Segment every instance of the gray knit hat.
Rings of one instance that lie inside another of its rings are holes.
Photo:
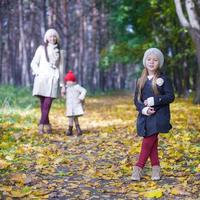
[[[49,36],[54,35],[55,35],[57,39],[57,43],[60,43],[60,38],[58,32],[54,29],[48,29],[45,34],[44,37],[44,42],[46,43],[48,39]]]
[[[163,66],[164,62],[164,55],[163,54],[159,49],[155,48],[150,48],[146,50],[143,57],[143,64],[145,68],[145,66],[146,60],[149,55],[152,54],[156,55],[158,57],[159,61],[159,67],[161,68]]]

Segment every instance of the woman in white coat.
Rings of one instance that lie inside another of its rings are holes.
[[[85,88],[76,83],[76,78],[72,71],[70,70],[66,75],[64,79],[66,82],[66,89],[64,90],[62,90],[62,95],[63,97],[66,92],[66,105],[67,109],[66,114],[69,120],[69,127],[66,133],[69,136],[73,135],[73,122],[74,122],[76,127],[77,133],[78,136],[82,134],[79,123],[78,118],[84,114],[83,103],[87,92]]]
[[[41,116],[38,130],[40,134],[47,133],[52,133],[51,125],[49,121],[49,113],[53,99],[57,98],[59,89],[65,85],[63,80],[64,76],[64,51],[60,50],[60,39],[59,35],[55,29],[50,29],[46,31],[44,38],[44,45],[40,45],[37,49],[33,58],[31,65],[32,71],[34,76],[33,95],[39,97],[40,101],[41,112]]]

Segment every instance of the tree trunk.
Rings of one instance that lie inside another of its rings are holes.
[[[0,84],[2,81],[2,66],[3,52],[3,40],[2,35],[3,37],[2,30],[2,21],[0,21]],[[0,18],[2,18],[2,12],[0,12]],[[0,5],[1,7],[1,3],[0,1]]]
[[[81,84],[83,84],[83,69],[84,65],[83,67],[84,47],[84,24],[83,24],[84,22],[83,13],[84,15],[83,10],[83,5],[81,4],[81,0],[77,0],[77,3],[79,11],[76,11],[80,14],[78,14],[79,24],[79,30],[78,45],[79,49],[78,47],[78,61],[77,65],[79,78]]]
[[[24,27],[23,14],[23,0],[18,0],[19,17],[19,23],[20,35],[19,48],[19,52],[20,58],[19,60],[21,64],[22,68],[22,85],[25,86],[29,86],[30,84],[29,74],[28,70],[27,53],[25,42],[25,35],[23,25]]]
[[[99,15],[100,15],[99,24],[100,24],[99,27],[99,31],[98,29],[99,35],[99,51],[100,51],[104,48],[106,47],[108,40],[109,36],[108,35],[108,30],[107,23],[106,10],[104,1],[101,2],[101,7]],[[106,89],[106,79],[107,81],[106,77],[107,73],[103,70],[105,69],[100,69],[99,84],[101,90],[105,91]]]
[[[41,34],[44,35],[44,34],[47,29],[48,25],[47,21],[48,23],[47,14],[47,1],[49,0],[43,0],[42,3],[42,8],[40,12],[41,20],[41,25],[40,30],[41,28]]]
[[[196,52],[198,67],[196,75],[196,94],[194,99],[194,103],[199,104],[200,104],[200,77],[199,79],[200,75],[200,31],[194,30],[189,31],[192,32],[191,34],[194,42],[196,46]]]
[[[176,11],[181,24],[184,28],[188,29],[190,35],[194,43],[196,48],[196,52],[198,67],[196,75],[196,94],[194,98],[194,103],[199,104],[200,104],[200,78],[199,80],[200,74],[200,25],[198,19],[200,16],[197,15],[196,9],[193,0],[187,0],[185,1],[185,5],[188,17],[188,21],[187,19],[184,15],[181,2],[180,0],[174,0],[175,5],[176,7]]]
[[[97,76],[95,76],[95,68],[97,68],[97,62],[96,64],[97,55],[96,57],[97,47],[97,19],[99,14],[97,8],[96,9],[97,4],[96,6],[96,1],[93,1],[92,6],[92,42],[91,46],[92,45],[91,49],[92,49],[91,55],[92,55],[91,65],[91,69],[90,74],[92,85],[91,90],[93,93],[96,87],[96,82],[98,82],[94,79],[97,79]]]
[[[10,52],[11,50],[9,49],[11,40],[10,41],[11,28],[12,14],[8,13],[7,19],[6,34],[7,35],[4,35],[2,47],[2,78],[2,83],[5,84],[9,84],[11,79],[12,73],[11,75],[10,60]],[[9,2],[7,5],[9,10]]]
[[[190,91],[189,92],[190,88],[190,79],[189,81],[190,76],[188,64],[186,58],[183,63],[183,67],[184,69],[183,73],[184,79],[184,97],[187,98],[189,97]]]

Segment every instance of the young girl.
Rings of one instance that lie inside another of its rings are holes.
[[[31,63],[31,67],[34,75],[33,95],[39,97],[40,101],[41,112],[41,116],[38,130],[39,134],[48,133],[52,133],[51,125],[49,121],[49,113],[53,99],[58,97],[57,96],[60,82],[60,86],[64,85],[63,76],[64,78],[64,63],[63,65],[64,60],[63,55],[64,57],[64,52],[60,50],[60,39],[58,34],[55,29],[48,29],[44,36],[44,45],[40,45],[37,49]]]
[[[66,104],[67,110],[66,114],[69,120],[69,127],[66,133],[68,136],[72,136],[73,134],[73,122],[75,123],[76,131],[77,129],[77,134],[78,136],[82,134],[82,131],[81,131],[78,119],[78,117],[83,115],[84,114],[83,105],[86,94],[86,89],[82,87],[78,84],[76,82],[76,78],[72,71],[70,70],[66,75],[64,79],[66,82],[66,90],[61,89],[63,90],[61,92],[63,97],[66,92]]]
[[[162,53],[159,49],[155,48],[149,48],[144,54],[143,61],[144,69],[142,74],[138,81],[136,86],[136,90],[134,98],[134,102],[139,113],[137,120],[137,131],[139,136],[143,137],[142,145],[140,154],[139,159],[134,167],[132,175],[132,180],[140,180],[142,174],[142,170],[149,156],[151,161],[152,169],[152,180],[160,180],[160,165],[158,155],[158,133],[167,133],[172,127],[170,123],[170,113],[169,104],[174,101],[174,94],[172,85],[168,78],[161,73],[160,70],[163,65],[164,61],[164,57]]]

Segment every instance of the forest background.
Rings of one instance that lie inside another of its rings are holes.
[[[200,122],[200,100],[200,0],[170,0],[166,1],[156,0],[0,0],[0,199],[128,199],[178,199],[189,200],[200,199],[199,193],[200,183]],[[162,175],[161,180],[156,182],[151,180],[151,167],[148,161],[144,170],[144,174],[140,182],[134,182],[130,180],[133,166],[138,158],[141,146],[141,138],[137,137],[136,122],[137,112],[132,100],[135,83],[143,68],[142,59],[144,51],[150,47],[156,47],[161,49],[165,56],[165,63],[162,69],[171,79],[176,93],[175,101],[171,105],[171,121],[173,128],[168,134],[159,134],[159,157],[161,161]],[[60,47],[66,51],[65,65],[67,70],[72,69],[77,77],[79,83],[87,88],[88,92],[85,103],[86,114],[79,119],[84,134],[79,137],[74,136],[70,137],[65,134],[68,125],[65,113],[65,100],[60,98],[54,101],[50,114],[50,119],[53,129],[52,134],[38,135],[38,120],[40,115],[38,98],[31,97],[33,79],[30,64],[37,47],[43,43],[44,32],[49,28],[54,28],[59,32],[62,42]]]
[[[79,83],[83,85],[92,92],[125,89],[133,90],[135,81],[138,77],[143,67],[141,62],[144,51],[150,47],[157,47],[161,49],[165,56],[165,64],[162,70],[171,77],[176,93],[180,96],[188,97],[191,92],[195,92],[194,103],[200,103],[200,60],[200,41],[199,43],[200,33],[199,11],[200,5],[200,1],[189,1],[171,0],[167,1],[147,0],[143,1],[137,0],[70,0],[0,0],[0,84],[9,84],[17,86],[32,86],[33,79],[30,67],[30,63],[36,49],[43,41],[43,35],[47,29],[53,27],[59,32],[62,41],[61,45],[62,49],[66,50],[66,70],[73,69],[78,79]]]

